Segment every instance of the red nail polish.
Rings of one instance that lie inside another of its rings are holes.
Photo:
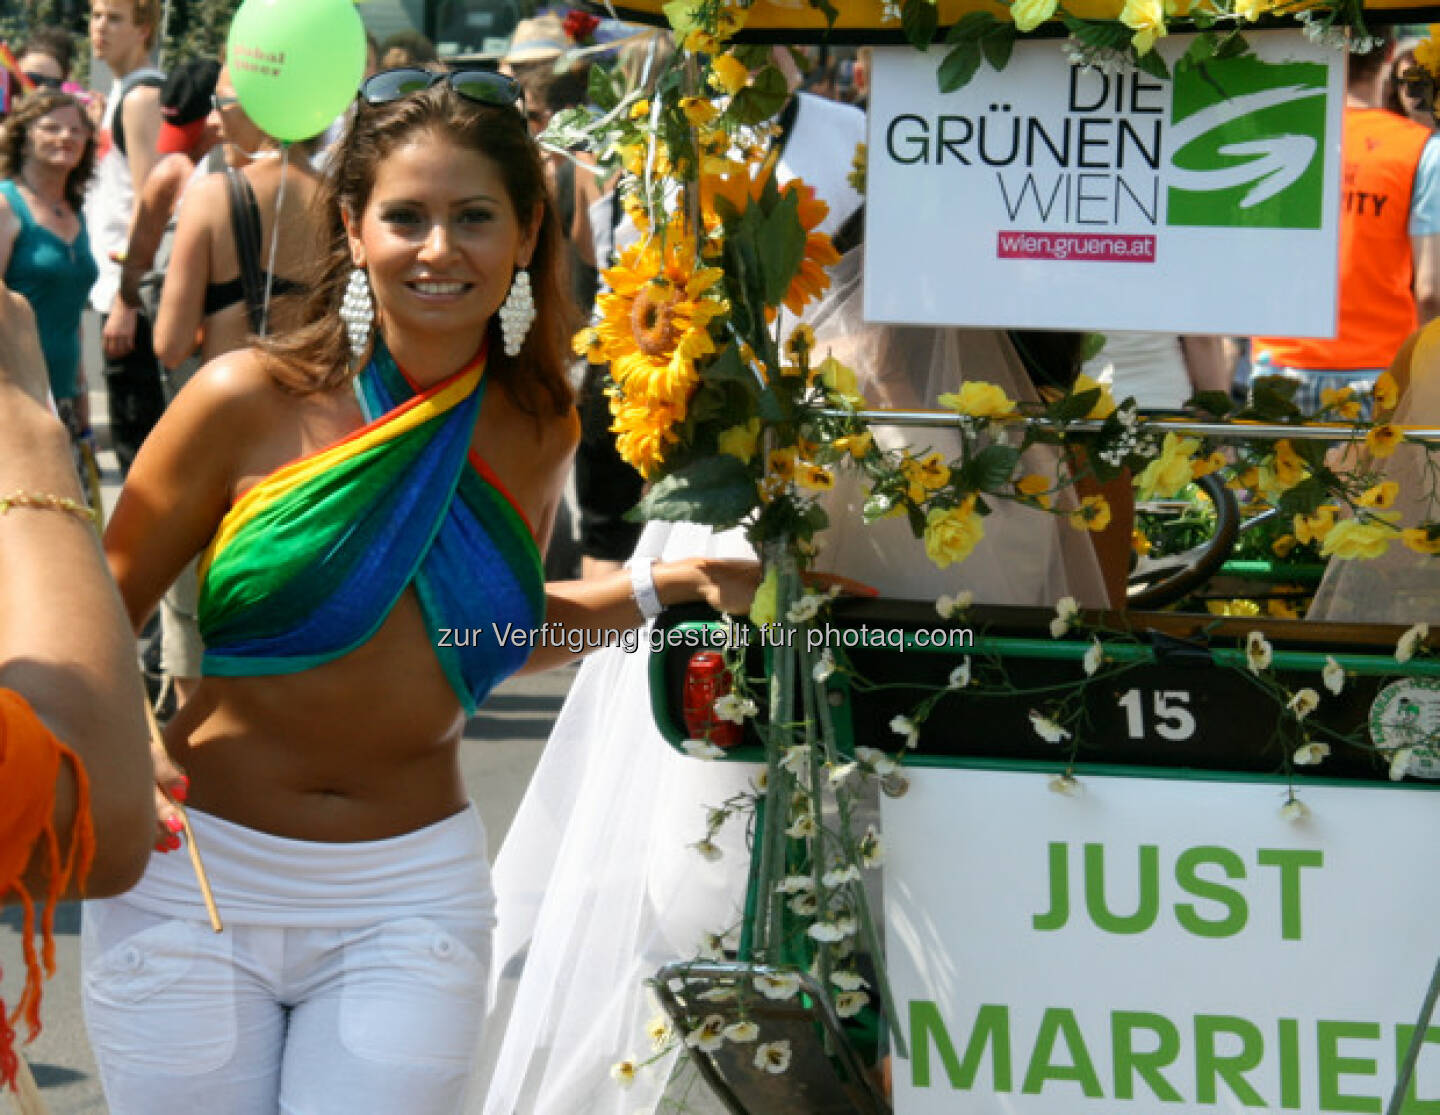
[[[178,834],[184,830],[184,822],[179,817],[171,817],[164,821],[164,826],[168,829],[171,834]]]
[[[171,795],[176,801],[184,803],[188,797],[190,783],[188,776],[182,775],[171,785]]]
[[[169,851],[168,842],[168,838],[157,839],[154,845],[154,852],[163,854]]]
[[[180,849],[181,845],[181,841],[178,835],[171,835],[167,840],[167,851]]]

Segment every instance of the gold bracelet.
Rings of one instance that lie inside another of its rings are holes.
[[[93,527],[98,527],[99,519],[93,510],[85,504],[49,493],[37,493],[18,490],[0,498],[0,516],[15,508],[46,509],[60,511],[81,519]]]

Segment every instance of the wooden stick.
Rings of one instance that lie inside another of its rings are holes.
[[[169,797],[167,792],[167,796],[176,810],[181,820],[190,859],[198,881],[212,930],[217,933],[223,932],[223,925],[186,810],[182,804]],[[151,706],[147,700],[144,707],[153,743],[164,750],[163,736]]]
[[[15,1052],[18,1063],[18,1070],[16,1075],[15,1090],[11,1094],[13,1103],[20,1115],[50,1115],[50,1111],[43,1098],[26,1059],[17,1048]]]

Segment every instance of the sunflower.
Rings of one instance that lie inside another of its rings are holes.
[[[597,299],[603,317],[597,328],[601,346],[611,365],[611,373],[626,401],[651,402],[675,409],[683,420],[688,401],[700,379],[694,361],[716,351],[707,329],[711,320],[725,309],[722,302],[704,297],[723,275],[718,269],[696,268],[693,249],[684,235],[672,237],[663,245],[656,241],[626,249],[617,265],[604,274],[612,292]]]
[[[683,409],[652,401],[636,401],[616,394],[611,396],[610,406],[614,420],[611,429],[616,435],[616,445],[619,455],[647,479],[652,479],[660,469],[668,449],[678,441],[677,427],[683,419]]]

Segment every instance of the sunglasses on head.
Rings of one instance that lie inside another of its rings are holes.
[[[521,86],[515,79],[491,70],[475,68],[448,70],[433,70],[416,67],[400,67],[379,72],[364,81],[358,95],[367,105],[376,106],[390,103],[445,82],[458,95],[474,103],[497,107],[511,107],[520,103],[523,96]]]

